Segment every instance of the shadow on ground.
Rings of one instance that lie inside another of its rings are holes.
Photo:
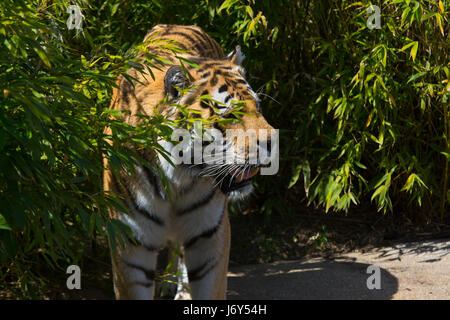
[[[435,262],[442,261],[450,252],[450,242],[443,240],[436,240],[434,241],[405,243],[393,245],[392,247],[381,248],[377,248],[373,250],[373,254],[378,254],[377,258],[379,259],[383,258],[388,261],[392,261],[399,260],[408,256],[412,256],[423,257],[423,259],[418,259],[418,262]]]
[[[351,261],[334,261],[322,259],[311,259],[302,261],[286,261],[263,265],[235,267],[230,271],[228,279],[228,299],[232,300],[247,299],[350,299],[355,300],[362,299],[387,300],[391,299],[398,289],[398,281],[393,275],[381,268],[381,289],[367,289],[367,280],[373,274],[366,271],[370,264],[358,263]]]
[[[256,299],[266,300],[280,299],[303,300],[313,299],[338,300],[348,299],[353,300],[428,299],[437,299],[448,300],[450,296],[450,280],[448,272],[450,265],[450,240],[436,240],[407,243],[400,243],[385,247],[374,248],[370,250],[350,252],[342,255],[333,256],[332,260],[323,258],[306,258],[294,261],[282,261],[266,264],[243,265],[231,267],[228,276],[228,300]],[[72,296],[67,289],[65,299],[109,299],[113,298],[111,277],[110,272],[104,272],[101,281],[103,287],[93,283],[77,292],[78,296]],[[368,289],[367,282],[372,273],[368,273],[369,265],[377,265],[380,269],[381,289]]]

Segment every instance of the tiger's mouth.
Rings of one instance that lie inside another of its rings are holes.
[[[259,172],[259,168],[255,167],[251,167],[243,170],[239,168],[231,170],[224,178],[221,182],[219,186],[222,192],[228,194],[232,192],[238,192],[242,190],[246,187],[251,184],[253,177]]]

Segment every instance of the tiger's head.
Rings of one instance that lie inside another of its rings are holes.
[[[228,55],[220,59],[190,57],[186,58],[197,65],[186,65],[185,69],[178,65],[173,65],[164,70],[164,93],[168,103],[162,105],[162,112],[172,119],[183,116],[175,105],[184,105],[195,112],[196,117],[204,119],[236,119],[225,123],[209,123],[209,128],[207,136],[211,139],[205,139],[205,134],[189,131],[192,139],[192,133],[202,140],[189,139],[177,145],[169,142],[163,142],[163,146],[172,156],[172,161],[178,165],[174,167],[160,155],[160,161],[167,176],[173,181],[178,181],[201,177],[210,177],[216,186],[232,197],[242,197],[250,193],[254,189],[250,181],[258,172],[261,166],[266,166],[275,156],[274,152],[277,148],[274,129],[262,115],[259,97],[252,89],[245,78],[245,71],[241,65],[244,57],[239,46]],[[241,113],[236,117],[236,107]],[[201,152],[197,153],[200,146]],[[180,140],[178,135],[175,139]]]

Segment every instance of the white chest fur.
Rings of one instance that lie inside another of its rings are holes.
[[[183,178],[181,184],[170,184],[170,194],[161,192],[162,184],[151,184],[143,168],[137,168],[137,182],[130,191],[132,206],[136,209],[131,211],[131,215],[122,214],[119,218],[132,229],[136,240],[150,247],[160,248],[164,247],[167,241],[182,245],[192,245],[198,237],[207,236],[215,230],[221,223],[227,200],[226,196],[216,187],[211,179],[205,178],[192,179]]]

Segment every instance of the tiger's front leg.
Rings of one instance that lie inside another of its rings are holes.
[[[121,248],[118,244],[116,254],[111,250],[114,288],[116,299],[129,300],[127,299],[140,300],[153,299],[154,295],[155,279],[155,272],[157,257],[157,251],[152,248],[147,248],[141,245],[137,246],[128,243],[125,248]]]
[[[222,300],[226,299],[228,265],[229,261],[230,241],[230,225],[226,208],[220,225],[207,231],[185,244],[185,256],[189,282],[193,299],[207,299]]]

